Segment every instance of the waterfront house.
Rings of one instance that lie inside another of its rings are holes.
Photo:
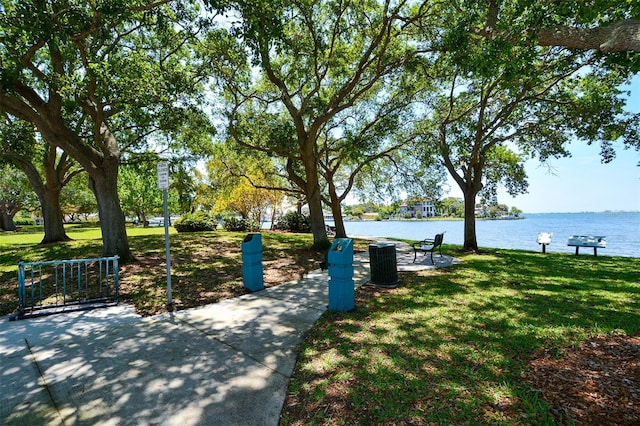
[[[408,203],[403,203],[400,207],[400,216],[403,217],[422,218],[433,217],[437,215],[437,212],[434,204],[432,200],[426,197],[419,201],[415,201]]]

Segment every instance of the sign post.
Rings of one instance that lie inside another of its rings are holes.
[[[158,184],[158,188],[163,191],[164,217],[165,241],[166,260],[167,282],[167,299],[168,297],[167,305],[172,305],[171,274],[170,246],[169,243],[169,226],[168,203],[169,174],[167,162],[160,162],[157,164]]]

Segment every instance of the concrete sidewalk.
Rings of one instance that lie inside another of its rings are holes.
[[[303,335],[328,307],[328,276],[326,271],[314,271],[301,280],[199,308],[145,318],[137,316],[131,307],[125,305],[90,311],[75,312],[11,322],[5,317],[0,319],[0,425],[214,425],[277,425],[289,382]],[[355,255],[354,276],[356,287],[369,280],[368,254]],[[398,270],[406,263],[406,247],[398,250]],[[411,267],[425,269],[436,267],[424,259]]]

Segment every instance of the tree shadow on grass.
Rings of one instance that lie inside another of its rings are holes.
[[[570,255],[544,256],[530,253],[494,252],[482,255],[464,256],[463,263],[446,271],[401,274],[402,287],[392,290],[363,287],[358,291],[357,308],[353,313],[326,313],[326,319],[316,325],[303,349],[285,407],[283,424],[306,422],[328,423],[335,421],[358,424],[372,423],[449,424],[476,422],[516,424],[522,422],[539,424],[556,422],[547,407],[521,378],[527,368],[527,361],[544,350],[561,354],[563,349],[594,335],[621,332],[631,335],[640,333],[637,273],[640,259],[576,258]]]
[[[139,313],[148,315],[200,306],[249,293],[242,283],[242,255],[241,248],[245,233],[215,232],[175,234],[170,235],[170,243],[173,307],[168,307],[165,249],[165,238],[163,234],[129,236],[129,244],[137,260],[127,264],[120,263],[120,300],[135,305]],[[263,258],[265,286],[268,287],[301,278],[304,274],[319,267],[322,254],[308,248],[311,244],[311,237],[305,235],[277,233],[263,233]],[[0,273],[0,314],[11,314],[17,307],[17,265],[20,260],[36,261],[94,257],[100,257],[101,244],[100,240],[79,240],[71,242],[4,251],[0,256],[0,264],[5,265],[15,264],[15,270]]]

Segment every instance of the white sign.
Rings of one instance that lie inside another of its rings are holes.
[[[168,162],[161,162],[157,164],[158,184],[158,188],[163,190],[169,188],[169,179]]]

